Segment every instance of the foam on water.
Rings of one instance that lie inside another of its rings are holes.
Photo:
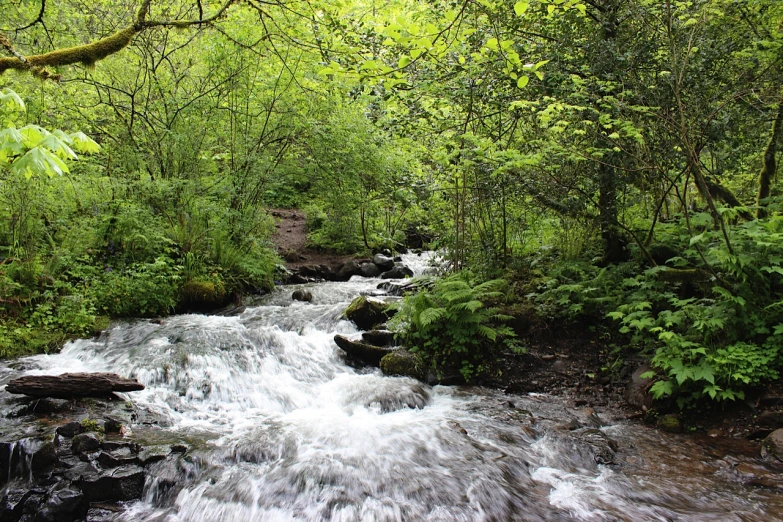
[[[409,378],[383,377],[377,369],[356,369],[346,366],[332,336],[357,333],[354,326],[340,317],[351,298],[378,285],[378,281],[359,278],[347,283],[306,284],[313,294],[313,303],[292,302],[290,287],[276,290],[259,304],[233,317],[184,315],[167,318],[161,324],[145,321],[119,323],[98,339],[70,342],[59,354],[30,357],[20,363],[28,374],[51,374],[79,371],[108,371],[139,379],[147,388],[128,396],[137,406],[155,414],[160,428],[137,428],[194,444],[187,457],[175,463],[164,461],[151,468],[143,499],[130,505],[122,520],[171,522],[200,521],[394,521],[711,520],[778,520],[780,504],[763,496],[766,512],[757,512],[760,503],[715,475],[680,473],[651,476],[652,486],[644,484],[631,468],[597,465],[589,445],[543,421],[522,430],[529,417],[518,413],[523,408],[542,418],[571,418],[565,400],[539,395],[513,398],[518,408],[509,411],[502,393],[481,389],[431,388]],[[627,424],[603,430],[618,440],[623,450],[643,460],[647,428]],[[427,268],[431,255],[406,257],[405,262],[419,273]],[[698,500],[707,489],[713,493],[708,502]],[[3,382],[18,372],[5,370]],[[670,452],[686,451],[673,442]]]

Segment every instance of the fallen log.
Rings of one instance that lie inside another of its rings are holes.
[[[6,387],[7,392],[15,394],[22,394],[37,397],[46,397],[64,399],[69,399],[79,397],[103,397],[115,392],[126,392],[143,390],[145,386],[134,379],[123,378],[116,374],[108,373],[66,373],[59,375],[28,375],[11,380]]]

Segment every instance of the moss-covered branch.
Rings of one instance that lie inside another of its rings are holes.
[[[47,68],[69,65],[80,63],[88,67],[105,58],[120,51],[130,43],[135,35],[146,29],[157,27],[178,27],[182,28],[197,25],[203,25],[212,23],[225,14],[228,9],[237,0],[227,0],[215,14],[207,18],[195,20],[148,21],[147,16],[150,10],[151,0],[144,0],[139,8],[134,23],[130,26],[120,30],[109,36],[88,44],[57,50],[44,54],[25,56],[4,57],[0,58],[0,74],[10,69],[29,72],[45,79],[59,77],[48,72]]]

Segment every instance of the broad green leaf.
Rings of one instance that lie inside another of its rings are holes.
[[[525,1],[522,1],[515,3],[514,8],[515,13],[517,16],[521,16],[526,12],[529,7],[529,2]]]
[[[517,82],[517,87],[521,89],[522,88],[526,87],[529,82],[529,77],[526,75],[522,75],[524,76],[520,76]]]
[[[41,175],[45,174],[51,177],[56,174],[59,175],[69,172],[67,165],[62,160],[52,153],[44,148],[40,147],[35,147],[27,152],[25,155],[18,159],[11,165],[11,169],[15,174],[22,175],[29,179],[34,175]]]

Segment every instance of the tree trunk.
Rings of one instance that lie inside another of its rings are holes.
[[[108,373],[67,373],[55,376],[49,375],[25,376],[14,379],[7,384],[6,391],[13,394],[22,394],[37,397],[48,397],[64,399],[70,399],[78,397],[97,397],[106,396],[114,392],[126,392],[143,390],[145,386],[134,379],[123,378],[116,374]]]
[[[759,185],[757,218],[763,218],[767,214],[763,200],[770,196],[771,183],[776,173],[776,148],[781,132],[781,127],[783,127],[783,102],[781,102],[778,107],[776,118],[773,125],[771,137],[763,157],[763,167],[759,177]]]

